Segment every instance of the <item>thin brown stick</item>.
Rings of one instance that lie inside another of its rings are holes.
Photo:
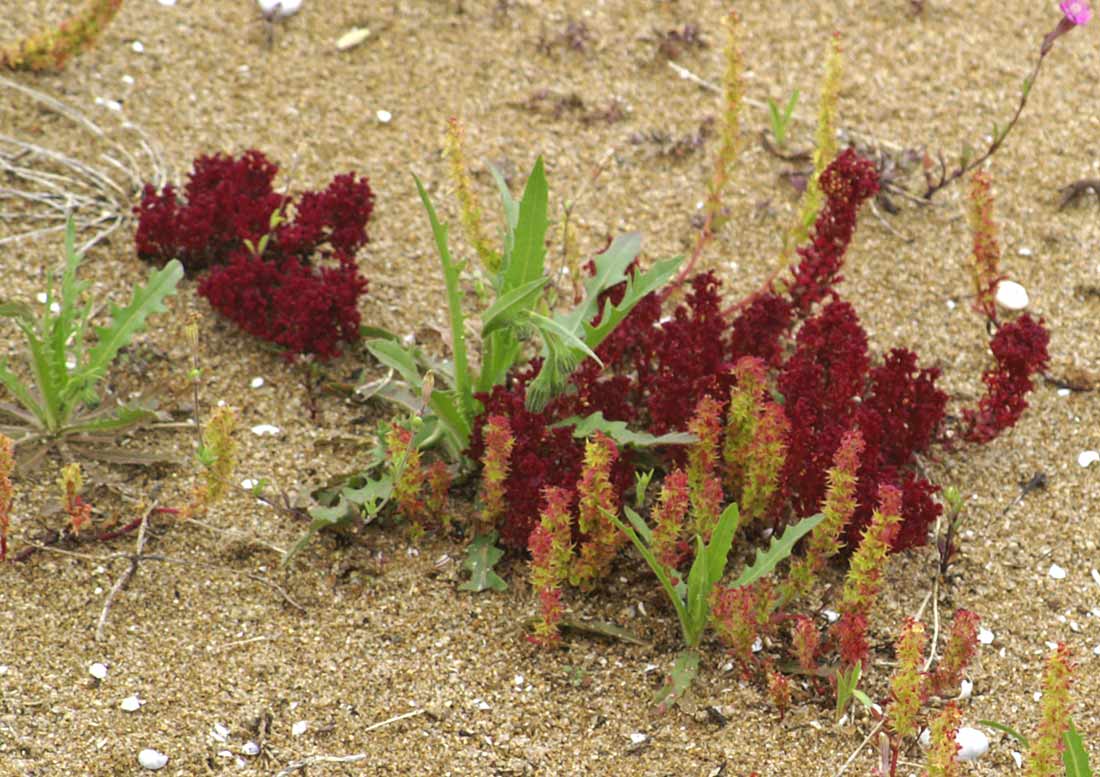
[[[130,557],[130,563],[126,570],[118,579],[112,587],[105,602],[98,621],[95,636],[95,641],[100,643],[103,639],[103,634],[111,608],[116,598],[129,582],[136,572],[142,556],[146,540],[146,534],[148,519],[157,506],[156,501],[146,510],[141,519],[137,537],[135,551]]]
[[[352,763],[364,760],[369,757],[367,752],[343,756],[320,755],[308,757],[299,761],[292,762],[275,775],[278,777],[286,777],[296,771],[304,769],[311,765],[321,763]],[[395,716],[371,725],[364,729],[359,733],[367,733],[403,720],[419,716],[428,713],[427,709],[422,708],[410,712]]]

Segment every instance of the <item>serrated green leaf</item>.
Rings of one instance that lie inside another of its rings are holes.
[[[498,536],[495,531],[487,534],[483,534],[476,537],[467,549],[467,555],[462,565],[463,569],[470,572],[471,578],[458,586],[459,590],[478,592],[489,590],[504,591],[508,588],[506,582],[496,574],[492,567],[503,557],[504,552],[495,545]]]
[[[746,568],[731,586],[735,588],[751,584],[771,572],[779,563],[790,555],[796,543],[809,532],[824,518],[823,514],[818,513],[787,527],[780,537],[773,536],[771,542],[766,550],[758,549],[753,564]]]
[[[694,443],[699,439],[693,434],[685,432],[675,432],[657,436],[647,433],[630,430],[625,422],[607,420],[601,410],[586,416],[571,416],[554,424],[549,428],[573,427],[573,436],[577,438],[587,438],[598,432],[605,434],[619,445],[637,448],[647,448],[666,445],[685,445]]]
[[[486,337],[490,334],[514,322],[518,317],[534,308],[540,297],[543,288],[549,281],[548,277],[542,276],[510,290],[501,295],[482,315],[482,337]]]
[[[545,238],[549,223],[547,215],[548,209],[548,185],[541,156],[539,157],[528,177],[522,199],[519,204],[518,219],[515,223],[514,246],[502,268],[502,281],[499,291],[503,294],[544,276]]]
[[[399,374],[409,386],[418,391],[422,381],[415,356],[408,350],[397,343],[386,339],[375,339],[364,343],[367,349],[381,364],[394,370]]]
[[[365,483],[362,487],[356,488],[346,485],[341,491],[341,497],[347,499],[347,501],[362,508],[369,518],[374,518],[381,510],[392,496],[393,488],[392,478],[388,475],[382,475],[377,478],[367,478]]]
[[[680,698],[689,688],[697,675],[700,658],[699,654],[694,650],[685,650],[678,655],[667,681],[655,695],[654,700],[655,704],[662,704],[670,698],[674,700]]]
[[[97,343],[88,353],[86,365],[79,369],[70,379],[69,396],[73,396],[72,386],[92,386],[101,379],[121,348],[127,345],[136,333],[142,330],[149,315],[167,311],[164,300],[176,291],[177,284],[183,276],[183,268],[178,260],[172,260],[159,270],[152,272],[146,284],[135,290],[129,304],[123,308],[112,306],[110,326],[96,328]]]
[[[281,563],[284,567],[296,555],[308,545],[316,533],[324,529],[349,524],[358,518],[357,511],[341,493],[336,505],[330,507],[318,506],[311,507],[308,512],[312,519],[310,526],[300,539],[288,550]]]

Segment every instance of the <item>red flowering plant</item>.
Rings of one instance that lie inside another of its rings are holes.
[[[305,192],[296,200],[275,192],[272,185],[279,168],[259,151],[249,149],[239,159],[224,155],[198,156],[182,193],[170,184],[159,192],[148,184],[135,211],[140,219],[135,237],[138,255],[159,265],[176,256],[190,274],[203,273],[197,290],[213,307],[249,333],[284,347],[289,358],[308,353],[325,360],[339,354],[339,343],[358,340],[360,319],[356,303],[368,286],[356,263],[355,254],[368,241],[366,227],[375,201],[367,180],[351,173],[336,176],[322,192]]]

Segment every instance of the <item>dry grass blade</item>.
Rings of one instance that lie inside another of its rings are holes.
[[[116,230],[130,218],[132,208],[145,182],[160,188],[168,181],[164,161],[142,129],[124,120],[116,130],[107,131],[77,108],[26,85],[0,76],[0,88],[11,95],[10,103],[27,102],[37,109],[63,117],[91,137],[87,147],[96,157],[91,161],[5,134],[0,134],[0,171],[11,185],[0,187],[0,201],[10,204],[0,212],[0,223],[35,224],[32,228],[9,235],[0,228],[0,245],[64,230],[67,213],[73,212],[78,232],[94,231],[93,235],[78,249],[83,253]]]

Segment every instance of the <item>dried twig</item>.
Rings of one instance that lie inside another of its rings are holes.
[[[136,542],[135,552],[130,557],[130,565],[118,579],[112,587],[106,599],[98,621],[94,640],[100,643],[103,639],[103,633],[110,611],[115,599],[128,583],[135,573],[142,556],[146,539],[146,532],[149,518],[158,504],[154,502],[142,516]]]

